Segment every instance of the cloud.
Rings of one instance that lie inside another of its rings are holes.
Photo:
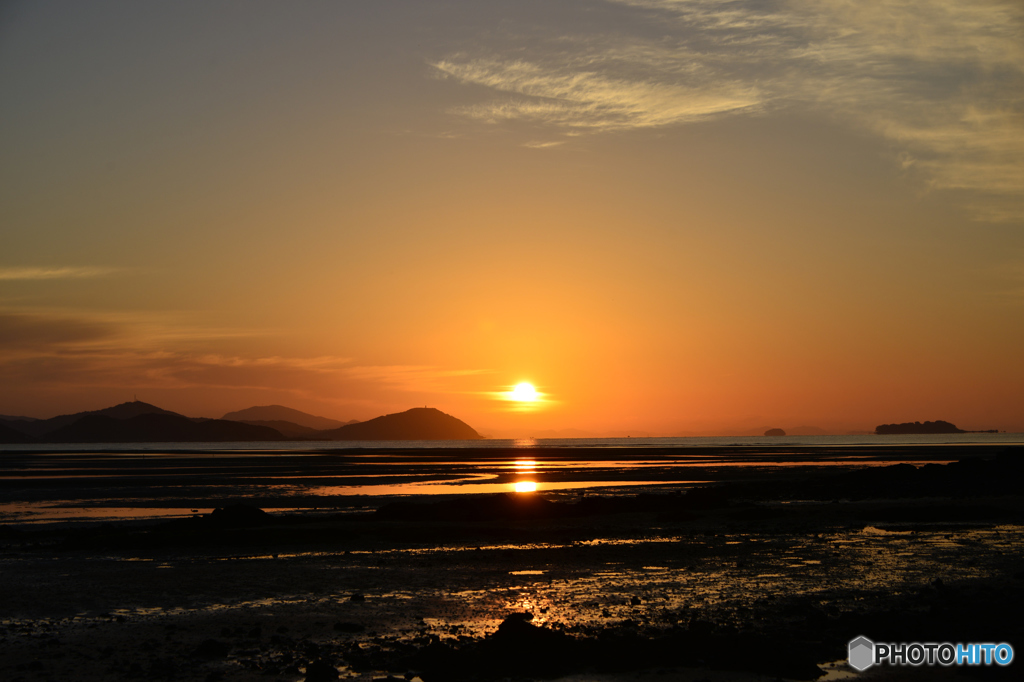
[[[894,160],[934,189],[965,192],[978,220],[1011,221],[1024,219],[1024,5],[1012,0],[882,0],[875,2],[796,0],[764,2],[749,0],[606,0],[631,16],[604,30],[522,38],[529,45],[501,51],[491,44],[475,53],[461,52],[433,62],[439,74],[492,94],[489,99],[456,109],[454,113],[482,122],[526,121],[572,135],[675,126],[726,115],[747,115],[801,107],[869,131],[895,144]]]
[[[448,369],[431,366],[405,365],[396,365],[392,366],[365,366],[348,368],[344,373],[350,378],[384,384],[409,392],[460,393],[463,391],[452,390],[447,384],[449,380],[491,373],[491,370],[481,369]]]
[[[378,395],[392,391],[459,394],[464,392],[452,383],[462,378],[483,374],[486,370],[413,365],[359,366],[350,357],[332,356],[294,357],[212,353],[225,339],[250,338],[259,333],[255,330],[232,330],[191,325],[170,315],[111,313],[84,314],[65,311],[40,311],[0,310],[0,385],[11,391],[51,388],[123,388],[127,386],[137,389],[269,390],[316,398],[335,395]]]
[[[0,281],[25,280],[81,279],[106,276],[119,271],[114,268],[90,267],[0,267]]]
[[[563,139],[558,141],[531,141],[523,144],[524,147],[536,149],[542,149],[560,146],[566,142]]]
[[[469,117],[488,122],[516,119],[526,119],[564,128],[604,131],[632,128],[649,128],[703,119],[715,115],[758,107],[760,100],[755,86],[736,83],[722,83],[693,85],[645,80],[614,78],[595,71],[562,71],[526,61],[471,60],[459,62],[444,59],[432,65],[440,71],[462,82],[480,85],[516,95],[527,95],[528,99],[515,98],[463,107],[458,112]]]
[[[0,312],[0,348],[7,353],[20,349],[63,349],[70,345],[79,345],[113,337],[116,333],[116,328],[102,321],[77,318],[64,318],[24,313]]]

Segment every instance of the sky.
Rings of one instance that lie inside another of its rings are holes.
[[[36,1],[0,3],[0,414],[42,418],[140,399],[196,418],[271,403],[348,421],[424,406],[436,407],[495,437],[558,435],[723,435],[811,427],[834,433],[870,430],[882,423],[944,419],[966,429],[1024,430],[1024,7],[1015,0],[756,1],[674,0],[235,2]],[[542,400],[522,404],[503,399],[520,381],[534,384]]]

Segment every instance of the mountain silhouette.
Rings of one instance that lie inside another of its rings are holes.
[[[62,427],[70,425],[87,416],[95,415],[104,416],[116,419],[127,419],[146,414],[159,414],[170,415],[185,418],[181,415],[138,400],[120,404],[99,410],[82,412],[66,415],[62,415],[47,419],[30,420],[4,421],[6,425],[36,438],[42,438]]]
[[[46,442],[79,443],[126,442],[215,442],[270,441],[283,440],[284,436],[274,429],[224,420],[207,420],[195,421],[183,416],[163,411],[159,413],[147,413],[123,419],[99,413],[88,414],[67,425],[61,427],[43,437]]]
[[[31,443],[36,441],[36,439],[12,426],[7,425],[6,423],[0,422],[0,443],[7,444]]]
[[[286,422],[313,430],[326,430],[338,428],[347,424],[356,423],[355,420],[347,422],[313,415],[280,405],[271,405],[267,406],[257,406],[225,414],[221,419],[247,423],[280,422]]]
[[[369,420],[318,433],[317,437],[327,440],[473,440],[482,438],[473,428],[455,417],[446,414],[434,408],[414,408],[404,412],[382,416]]]
[[[221,419],[190,418],[140,401],[133,401],[100,410],[63,415],[43,420],[0,420],[0,443],[32,443],[225,442],[300,440],[461,440],[482,438],[475,430],[460,420],[433,408],[416,408],[400,413],[382,416],[365,422],[352,422],[333,429],[317,430],[290,420],[258,420],[244,421]],[[232,415],[286,415],[311,423],[342,423],[325,418],[318,417],[280,406],[266,406],[227,414]]]
[[[320,430],[300,425],[292,422],[280,420],[244,420],[237,422],[243,424],[266,427],[274,429],[288,438],[299,440],[319,438]]]

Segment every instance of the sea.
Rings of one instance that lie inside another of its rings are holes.
[[[302,452],[356,450],[471,449],[548,448],[646,448],[839,447],[938,445],[1024,445],[1024,433],[1001,433],[885,435],[749,436],[581,438],[538,438],[459,440],[343,441],[269,441],[245,442],[125,443],[0,444],[0,454],[6,451],[29,452],[116,452],[135,453],[183,451]]]
[[[256,505],[272,513],[317,513],[364,512],[395,497],[535,492],[549,495],[667,493],[784,468],[845,469],[906,463],[916,466],[950,463],[968,452],[977,455],[1024,443],[1022,433],[968,433],[935,435],[740,436],[655,438],[500,439],[436,441],[320,441],[201,443],[120,443],[0,445],[0,525],[137,521],[200,516],[222,505],[242,503]]]

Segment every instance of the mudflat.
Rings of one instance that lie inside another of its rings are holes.
[[[667,680],[839,679],[852,672],[845,664],[847,643],[859,635],[886,642],[1021,642],[1020,608],[1024,607],[1024,500],[1020,491],[1024,454],[1018,447],[931,447],[687,452],[619,451],[402,452],[254,455],[180,452],[144,458],[107,453],[3,454],[0,503],[19,504],[108,505],[201,510],[180,518],[24,524],[12,515],[0,532],[0,677],[6,680],[258,680],[403,679],[440,680]],[[408,495],[326,495],[322,489],[476,479],[509,485],[525,475],[524,455],[533,463],[530,478],[539,483],[587,484],[532,493]],[[862,677],[1014,676],[1021,662],[1007,666],[872,668]]]

